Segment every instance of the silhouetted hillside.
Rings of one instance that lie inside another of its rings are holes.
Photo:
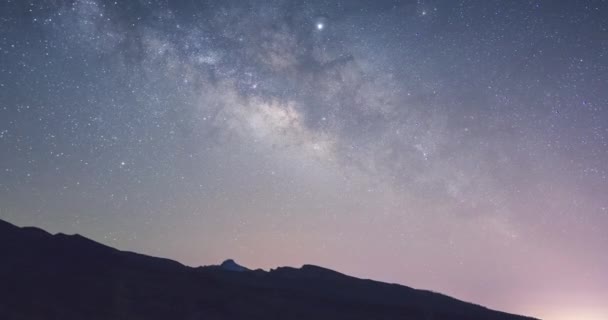
[[[398,285],[354,278],[325,268],[309,265],[298,268],[282,267],[268,272],[261,270],[250,270],[229,259],[220,266],[192,268],[170,260],[116,250],[78,235],[50,234],[40,229],[30,227],[20,228],[0,220],[0,319],[22,320],[37,319],[87,320],[104,319],[151,320],[156,319],[244,319],[353,319],[516,320],[533,319],[490,310],[483,307],[467,303],[439,294]]]

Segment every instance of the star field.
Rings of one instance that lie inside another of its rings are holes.
[[[431,289],[491,307],[548,319],[606,319],[608,288],[608,85],[608,1],[205,1],[5,0],[0,3],[0,218],[22,225],[35,225],[54,232],[78,233],[117,248],[170,258],[192,265],[214,264],[231,257],[249,267],[271,268],[281,265],[317,264],[357,276]]]

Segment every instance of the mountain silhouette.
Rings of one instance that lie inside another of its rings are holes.
[[[359,279],[317,266],[305,265],[300,268],[282,267],[269,271],[246,269],[230,259],[218,266],[192,268],[171,260],[117,250],[78,235],[52,234],[38,228],[28,227],[20,228],[0,219],[0,319],[21,320],[40,319],[87,320],[126,319],[132,320],[179,319],[189,320],[206,319],[355,319],[486,320],[515,320],[534,319],[491,310],[437,293],[369,280]]]

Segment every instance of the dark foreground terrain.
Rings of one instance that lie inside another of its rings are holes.
[[[131,320],[176,319],[244,319],[351,319],[516,320],[533,319],[490,310],[480,306],[467,303],[436,293],[347,276],[334,271],[307,264],[300,269],[285,267],[266,272],[261,270],[250,271],[229,260],[220,266],[192,268],[170,260],[116,250],[78,235],[50,234],[40,229],[29,227],[20,228],[0,220],[0,319],[59,319],[64,320],[127,319]]]

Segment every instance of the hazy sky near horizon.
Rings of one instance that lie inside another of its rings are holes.
[[[175,259],[189,265],[216,264],[229,257],[251,268],[311,263],[357,276],[430,289],[493,308],[555,320],[608,318],[608,27],[608,1],[209,1],[1,0],[0,5],[0,218],[21,225],[35,225],[53,232],[78,233],[114,247]]]

